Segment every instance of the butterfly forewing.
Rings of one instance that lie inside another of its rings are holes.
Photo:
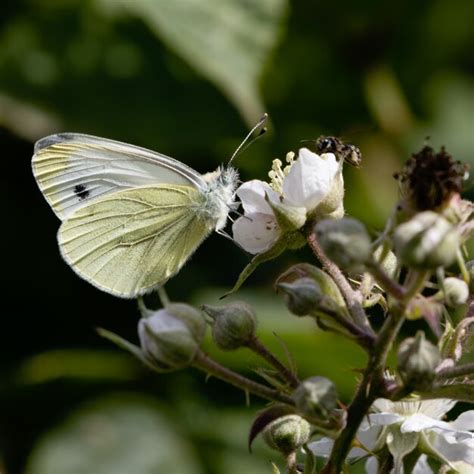
[[[58,217],[63,220],[69,216],[77,209],[87,204],[96,198],[125,189],[161,183],[194,186],[200,188],[206,187],[204,181],[197,172],[180,162],[164,155],[132,145],[87,135],[68,133],[46,137],[36,143],[33,159],[33,171],[41,190]]]
[[[194,251],[214,227],[214,223],[195,210],[202,206],[203,195],[196,187],[184,185],[158,185],[122,190],[77,209],[61,226],[58,233],[58,241],[64,258],[79,275],[101,289],[118,296],[130,298],[146,292],[164,282],[178,271]]]

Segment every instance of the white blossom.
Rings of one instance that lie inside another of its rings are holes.
[[[341,164],[332,153],[318,155],[305,148],[301,148],[295,161],[293,152],[287,155],[288,166],[282,169],[282,161],[274,160],[272,170],[269,174],[271,180],[271,184],[258,180],[253,180],[242,184],[236,192],[242,204],[244,215],[238,218],[233,225],[233,236],[236,242],[247,251],[253,254],[262,252],[270,248],[280,237],[281,231],[273,211],[266,199],[276,204],[281,203],[285,205],[301,209],[308,215],[327,198],[336,185],[343,189]],[[340,201],[335,207],[340,207]]]
[[[377,399],[372,406],[372,413],[365,418],[360,427],[357,434],[357,443],[360,447],[352,448],[347,458],[352,459],[370,456],[366,462],[365,468],[367,473],[376,473],[378,465],[376,457],[372,456],[386,445],[394,459],[394,467],[393,472],[397,474],[403,473],[403,457],[418,448],[424,454],[420,456],[412,472],[418,474],[432,474],[432,470],[427,461],[427,455],[432,457],[454,469],[458,465],[468,466],[474,473],[474,433],[474,410],[464,412],[456,420],[449,422],[441,421],[445,414],[453,408],[456,402],[448,399],[424,400],[408,400],[397,402],[381,399]],[[334,442],[328,438],[324,438],[311,444],[310,447],[316,455],[325,457],[329,456]]]

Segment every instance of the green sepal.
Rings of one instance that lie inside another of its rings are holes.
[[[226,297],[236,292],[261,263],[274,259],[283,253],[287,249],[296,249],[302,247],[306,242],[304,238],[298,230],[293,232],[289,232],[281,236],[275,244],[269,249],[261,253],[255,255],[247,266],[243,270],[240,274],[235,284],[232,289],[221,297],[221,299]]]
[[[125,350],[130,353],[134,356],[147,367],[152,370],[159,373],[164,373],[169,371],[158,367],[147,359],[140,347],[130,342],[118,335],[112,332],[102,328],[97,328],[97,333],[102,337],[108,340],[120,348]]]
[[[266,193],[265,199],[271,208],[275,216],[277,222],[283,234],[297,230],[303,227],[306,221],[306,209],[303,207],[288,206],[282,203],[276,203],[270,200]]]
[[[445,385],[436,387],[430,389],[430,391],[418,393],[419,396],[423,399],[428,399],[447,398],[451,399],[465,402],[470,403],[474,403],[474,382],[463,382],[465,383],[449,384]]]

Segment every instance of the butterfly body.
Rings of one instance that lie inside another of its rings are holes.
[[[202,175],[178,161],[148,150],[118,142],[80,134],[60,134],[44,138],[36,144],[33,159],[33,171],[42,192],[54,211],[62,221],[58,234],[58,242],[62,256],[77,274],[102,290],[120,297],[131,298],[145,293],[162,284],[179,271],[195,250],[212,231],[223,229],[229,210],[233,208],[235,190],[238,177],[236,170],[230,167],[220,168],[213,173]]]

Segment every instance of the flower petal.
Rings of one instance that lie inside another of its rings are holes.
[[[233,238],[243,249],[252,254],[256,254],[269,249],[278,238],[280,234],[280,230],[273,215],[261,213],[251,213],[237,219],[232,226]]]
[[[414,467],[413,468],[412,474],[433,474],[433,471],[429,465],[427,456],[424,454],[422,454],[417,461]]]
[[[334,439],[324,437],[317,441],[313,442],[308,445],[309,449],[317,456],[324,457],[326,458],[330,456],[334,443]],[[350,459],[358,458],[366,455],[367,453],[366,451],[360,448],[352,448],[349,452],[347,458]]]
[[[454,421],[449,424],[455,429],[462,431],[474,431],[474,410],[470,410],[463,413]]]
[[[336,175],[340,168],[334,154],[328,153],[320,156],[312,152],[306,148],[299,149],[298,159],[294,162],[288,174],[284,179],[282,189],[285,203],[299,207],[304,207],[309,211],[313,210],[324,198],[331,190]]]
[[[417,413],[408,417],[403,423],[400,428],[402,433],[419,432],[423,430],[437,428],[444,430],[454,430],[449,423],[434,419],[421,413]]]
[[[237,190],[236,194],[241,201],[245,214],[258,213],[273,215],[273,211],[266,201],[265,198],[266,194],[273,202],[279,202],[279,195],[270,187],[268,183],[258,180],[252,180],[242,184]]]
[[[446,459],[450,461],[463,461],[474,465],[474,437],[462,440],[458,440],[451,436],[445,436],[445,433],[441,433],[435,437],[431,446]]]
[[[369,423],[373,425],[384,426],[393,424],[398,422],[404,418],[400,415],[395,413],[375,413],[369,415]]]

